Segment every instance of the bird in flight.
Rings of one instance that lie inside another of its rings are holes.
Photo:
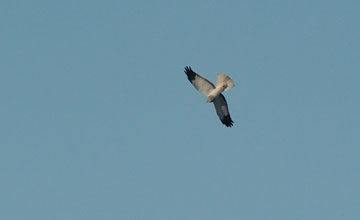
[[[209,81],[192,70],[191,67],[186,66],[184,71],[188,79],[199,92],[207,96],[207,103],[213,102],[217,114],[222,123],[228,127],[230,127],[234,124],[230,116],[227,103],[224,96],[222,94],[223,91],[226,91],[234,87],[235,85],[232,79],[228,76],[224,74],[220,73],[217,75],[217,79],[216,86]]]

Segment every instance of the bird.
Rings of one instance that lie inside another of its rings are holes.
[[[231,118],[226,99],[222,93],[223,91],[227,91],[235,86],[233,80],[228,76],[220,72],[217,76],[216,86],[208,80],[198,74],[192,70],[190,66],[186,66],[184,71],[187,76],[188,80],[190,81],[197,91],[207,96],[207,103],[213,103],[217,114],[220,120],[225,126],[229,127],[233,126],[233,121]]]

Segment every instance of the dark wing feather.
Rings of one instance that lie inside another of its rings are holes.
[[[216,112],[218,116],[222,123],[228,127],[231,127],[233,124],[233,122],[230,116],[227,103],[225,97],[221,94],[219,94],[213,101]]]
[[[212,83],[203,77],[194,72],[191,68],[191,67],[186,66],[184,71],[186,74],[188,79],[199,92],[204,94],[207,95],[208,95],[210,91],[212,91],[215,87]]]

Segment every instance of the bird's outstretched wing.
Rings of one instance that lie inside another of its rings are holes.
[[[233,122],[230,116],[227,103],[224,96],[221,94],[219,94],[213,101],[216,112],[218,116],[222,123],[228,127],[231,127],[233,124]]]
[[[212,83],[203,77],[194,72],[191,68],[191,67],[186,66],[184,71],[186,74],[188,78],[188,79],[199,92],[202,93],[207,96],[215,87]]]

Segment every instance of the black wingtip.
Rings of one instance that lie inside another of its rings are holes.
[[[233,126],[233,122],[230,116],[231,115],[226,115],[228,116],[224,116],[221,121],[222,123],[228,127],[229,127]]]
[[[186,66],[184,71],[188,78],[190,82],[194,80],[196,75],[196,73],[192,70],[190,66]]]

